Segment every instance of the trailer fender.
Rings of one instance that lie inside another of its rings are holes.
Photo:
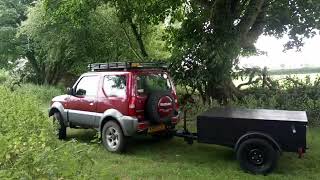
[[[270,144],[271,143],[274,148],[279,151],[280,155],[282,152],[282,150],[279,144],[269,135],[264,133],[258,132],[249,132],[243,135],[238,139],[236,145],[235,143],[234,151],[237,151],[241,143],[248,139],[255,138],[259,138],[267,140]]]

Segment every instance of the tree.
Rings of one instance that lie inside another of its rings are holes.
[[[87,67],[88,63],[115,61],[135,60],[140,61],[141,57],[137,51],[139,48],[139,43],[133,40],[135,36],[128,23],[121,21],[118,16],[118,12],[113,6],[96,1],[92,3],[92,1],[61,1],[57,3],[49,1],[40,1],[30,11],[27,19],[23,24],[20,31],[20,36],[25,36],[30,40],[26,50],[29,64],[35,75],[36,83],[57,84],[66,72],[71,72],[77,74],[87,71]],[[150,58],[169,56],[165,52],[161,51],[165,45],[158,39],[163,30],[150,31],[154,26],[146,26],[143,36],[146,40],[143,42],[145,49],[149,49],[151,53]],[[160,52],[157,53],[152,49],[156,49]]]
[[[163,1],[155,0],[148,1],[142,0],[136,0],[132,1],[126,0],[113,0],[109,1],[104,1],[109,3],[116,8],[119,19],[122,23],[127,23],[131,28],[131,30],[135,38],[139,48],[140,49],[141,59],[148,59],[149,57],[148,53],[145,46],[144,40],[143,38],[147,35],[149,27],[153,25],[158,25],[159,23],[164,21],[166,17],[167,17],[178,8],[181,4],[181,0],[167,0]]]
[[[238,56],[244,53],[252,53],[257,52],[254,44],[260,35],[264,33],[278,37],[282,37],[285,34],[289,34],[290,40],[285,47],[287,48],[300,47],[303,43],[303,38],[309,38],[316,34],[316,29],[319,29],[320,17],[320,5],[319,0],[315,1],[305,1],[283,0],[276,1],[266,0],[193,0],[185,2],[185,15],[180,28],[169,28],[170,36],[170,40],[172,43],[173,63],[172,68],[176,79],[181,83],[198,90],[202,96],[204,101],[210,102],[211,99],[216,98],[225,103],[227,99],[231,98],[235,95],[240,94],[232,82],[233,69],[237,63]]]
[[[32,0],[0,0],[0,68],[7,67],[9,62],[14,62],[16,59],[21,58],[21,54],[23,54],[21,47],[21,45],[25,39],[17,38],[16,35],[18,27],[20,26],[22,21],[26,20],[27,16],[27,12],[28,6],[32,5],[34,1]]]

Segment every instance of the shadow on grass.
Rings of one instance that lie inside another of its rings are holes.
[[[189,145],[181,138],[176,137],[172,139],[168,140],[160,139],[155,139],[150,136],[144,135],[140,135],[133,137],[129,138],[126,153],[125,151],[126,156],[136,157],[146,159],[150,159],[156,161],[160,161],[168,163],[175,163],[177,162],[190,164],[194,163],[199,164],[203,164],[214,163],[218,161],[230,162],[235,163],[235,157],[234,153],[232,149],[219,146],[210,145],[202,144],[198,144],[195,140],[193,145]],[[72,139],[76,139],[79,143],[91,143],[91,141],[95,139],[96,131],[88,129],[68,129],[67,141]],[[102,153],[109,153],[102,146],[98,149]]]
[[[225,168],[233,171],[241,171],[235,157],[235,154],[232,149],[214,145],[200,144],[195,141],[193,145],[189,145],[181,138],[176,137],[176,138],[169,140],[156,140],[149,136],[140,135],[142,136],[136,136],[129,139],[126,153],[123,157],[123,161],[135,161],[138,159],[142,159],[161,163],[170,164],[178,163],[185,167],[195,166],[203,168],[216,169],[223,171]],[[279,160],[279,166],[273,174],[276,175],[293,175],[299,173],[303,173],[303,169],[309,166],[309,171],[314,171],[313,166],[317,166],[313,159],[318,159],[318,154],[313,148],[313,151],[306,154],[306,158],[302,159],[298,159],[294,153],[285,153]],[[102,162],[113,157],[120,157],[117,155],[113,155],[105,150],[104,147],[96,142],[92,143],[91,141],[95,139],[96,131],[94,130],[68,129],[68,136],[67,140],[75,139],[81,143],[90,143],[93,145],[97,145],[97,161]],[[318,145],[313,138],[309,137],[309,143],[313,145]]]

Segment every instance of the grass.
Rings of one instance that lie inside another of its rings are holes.
[[[308,133],[308,140],[309,150],[302,159],[298,159],[297,153],[285,153],[281,156],[278,167],[272,174],[265,176],[257,175],[253,175],[243,172],[235,159],[235,154],[231,149],[219,146],[195,143],[191,146],[185,143],[182,138],[177,138],[167,141],[157,141],[147,136],[141,136],[130,139],[127,152],[124,154],[114,154],[106,151],[101,144],[90,142],[94,139],[95,131],[91,130],[82,130],[68,129],[68,140],[75,139],[80,143],[89,143],[96,150],[89,156],[94,157],[93,161],[95,162],[93,167],[87,167],[93,169],[93,173],[97,173],[99,179],[104,179],[108,178],[115,179],[204,179],[286,179],[317,179],[320,175],[320,153],[319,128],[311,128]]]
[[[85,169],[87,169],[89,174],[94,174],[95,179],[229,179],[235,180],[240,179],[273,179],[277,180],[306,179],[317,179],[320,175],[320,143],[319,139],[320,135],[319,127],[309,128],[308,135],[308,143],[309,149],[303,158],[299,159],[297,154],[293,153],[285,153],[280,157],[278,167],[272,174],[265,176],[248,174],[241,170],[232,149],[215,145],[199,144],[196,142],[191,146],[184,142],[182,138],[175,138],[169,141],[157,141],[148,136],[138,136],[130,139],[127,152],[121,155],[108,152],[99,142],[94,142],[96,133],[94,130],[68,129],[68,137],[67,141],[75,141],[80,144],[87,144],[94,149],[88,152],[88,156],[92,158],[94,164],[88,163],[84,163]],[[194,120],[187,123],[191,131],[196,131]],[[49,106],[45,104],[43,110]]]
[[[271,74],[270,77],[274,80],[280,80],[280,83],[284,79],[289,76],[290,77],[295,77],[302,80],[305,80],[308,75],[310,77],[310,81],[313,82],[320,76],[320,73],[312,73],[306,74],[300,73],[302,74]],[[234,83],[237,87],[240,84],[247,82],[250,79],[248,78],[244,78],[243,80],[239,79],[237,79],[233,80]]]
[[[220,146],[195,143],[191,146],[187,144],[180,138],[175,138],[169,141],[157,141],[148,136],[138,136],[130,139],[127,152],[121,155],[108,152],[100,143],[94,141],[96,133],[94,130],[68,129],[68,138],[65,143],[67,147],[72,145],[66,142],[75,141],[80,145],[89,144],[85,149],[87,156],[91,158],[94,163],[88,162],[82,154],[77,154],[86,162],[78,166],[74,166],[74,172],[84,169],[95,179],[229,179],[235,180],[240,179],[273,179],[277,180],[306,179],[319,179],[320,175],[320,143],[319,139],[320,135],[319,127],[309,128],[308,135],[308,141],[309,149],[303,159],[299,159],[296,153],[285,153],[280,157],[278,168],[271,174],[267,176],[253,175],[243,172],[235,158],[235,154],[231,149]],[[45,93],[35,88],[29,87],[28,93],[34,92],[38,92],[39,99],[43,98],[41,110],[46,111],[48,104],[44,102],[56,94],[62,92],[57,91],[47,92],[50,88],[44,87]],[[195,132],[195,125],[193,120],[189,123],[189,129]],[[70,160],[65,159],[65,167]],[[65,169],[61,166],[61,170]]]

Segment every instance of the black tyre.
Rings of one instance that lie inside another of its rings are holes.
[[[54,113],[53,117],[54,119],[54,123],[56,123],[57,129],[57,135],[59,139],[66,139],[66,134],[67,136],[66,131],[67,131],[66,129],[67,127],[65,125],[63,121],[63,119],[60,113],[59,112],[55,112],[57,113]]]
[[[102,132],[102,142],[104,146],[107,150],[111,152],[120,153],[124,151],[125,150],[126,142],[126,138],[123,133],[122,129],[120,127],[116,122],[112,121],[108,121],[104,126]]]
[[[159,91],[157,92],[153,92],[149,97],[146,106],[146,114],[147,118],[151,121],[149,122],[157,124],[160,123],[170,123],[173,116],[175,116],[176,110],[173,108],[175,107],[174,103],[174,99],[171,94],[170,92],[163,91]],[[159,111],[159,109],[163,110],[164,111],[168,111],[168,113],[162,113],[162,115]],[[165,103],[160,103],[163,101],[165,101]],[[166,104],[163,106],[161,106],[161,104]]]
[[[277,164],[277,163],[279,156],[279,152],[276,150],[274,148],[269,142],[263,139],[253,138],[254,139],[249,139],[241,143],[237,151],[237,160],[239,161],[241,168],[245,171],[255,174],[267,174],[273,171]]]

